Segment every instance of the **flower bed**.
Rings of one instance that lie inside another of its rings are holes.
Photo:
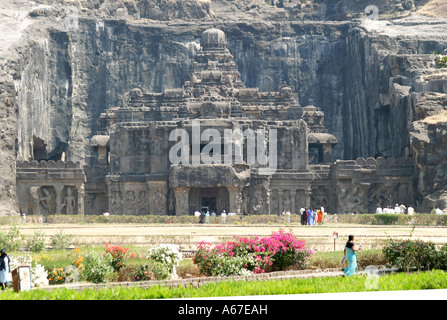
[[[289,268],[304,269],[308,263],[309,258],[313,255],[314,251],[309,249],[304,241],[297,239],[295,235],[280,230],[277,232],[273,232],[271,236],[263,238],[255,237],[251,238],[235,236],[233,241],[229,241],[213,246],[205,242],[200,243],[194,256],[193,262],[198,265],[201,273],[208,276],[215,276],[242,275],[254,273],[261,273],[280,270],[285,270]]]

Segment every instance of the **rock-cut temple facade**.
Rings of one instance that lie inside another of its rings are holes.
[[[213,28],[203,32],[200,43],[201,47],[192,64],[189,78],[181,88],[167,89],[160,93],[145,92],[138,88],[131,90],[122,106],[108,109],[99,117],[103,130],[90,138],[90,146],[97,156],[93,164],[65,161],[17,162],[17,191],[20,211],[29,214],[49,215],[54,214],[99,214],[106,211],[116,215],[192,215],[196,210],[223,211],[241,214],[277,214],[286,209],[298,214],[300,207],[324,207],[330,213],[357,212],[374,212],[376,205],[412,204],[414,164],[403,159],[368,158],[342,161],[333,159],[332,148],[339,142],[324,126],[324,113],[316,106],[301,106],[296,95],[286,83],[276,92],[264,92],[245,86],[232,55],[227,48],[225,33]]]

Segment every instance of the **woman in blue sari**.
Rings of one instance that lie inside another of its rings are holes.
[[[308,225],[313,225],[313,215],[314,213],[312,209],[309,209],[308,212]]]
[[[356,249],[354,243],[354,237],[353,235],[349,235],[344,251],[345,258],[347,259],[348,263],[348,267],[344,268],[344,272],[345,276],[350,276],[354,275],[357,267],[357,256],[356,251],[362,250],[360,249]]]

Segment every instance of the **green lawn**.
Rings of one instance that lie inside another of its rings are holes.
[[[65,288],[48,291],[38,289],[19,293],[15,293],[10,289],[0,293],[0,300],[125,300],[148,299],[188,298],[211,297],[219,297],[291,294],[326,293],[351,292],[380,291],[405,290],[438,289],[447,289],[447,272],[435,270],[434,271],[409,274],[400,273],[381,276],[371,287],[371,279],[366,276],[359,275],[352,277],[331,277],[304,279],[258,281],[245,282],[228,280],[216,283],[208,283],[197,288],[180,286],[176,288],[170,288],[162,286],[153,287],[148,289],[117,287],[101,289],[87,289],[80,291]]]

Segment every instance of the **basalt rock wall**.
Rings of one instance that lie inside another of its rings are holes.
[[[44,159],[80,161],[88,166],[94,159],[87,140],[102,129],[99,116],[104,110],[126,103],[126,92],[138,86],[150,92],[161,92],[165,89],[180,87],[187,78],[194,55],[200,48],[200,34],[212,26],[222,29],[227,35],[228,46],[248,87],[258,87],[263,91],[276,91],[285,82],[297,93],[301,106],[314,105],[325,111],[325,127],[340,140],[333,153],[334,159],[355,159],[359,157],[405,157],[414,155],[410,137],[411,123],[445,109],[445,74],[437,69],[433,51],[442,52],[447,46],[445,20],[423,18],[406,20],[372,21],[361,15],[364,4],[360,1],[340,1],[335,3],[324,1],[291,4],[265,1],[186,1],[182,5],[174,1],[78,1],[75,6],[65,7],[58,1],[41,1],[37,4],[25,6],[19,22],[29,24],[9,51],[9,57],[2,53],[1,68],[4,74],[0,96],[0,107],[8,125],[2,135],[2,162],[9,162],[2,167],[5,190],[1,190],[1,199],[14,207],[15,170],[13,160],[29,161],[40,158]],[[428,1],[379,1],[373,2],[385,15],[404,11],[406,15]]]

